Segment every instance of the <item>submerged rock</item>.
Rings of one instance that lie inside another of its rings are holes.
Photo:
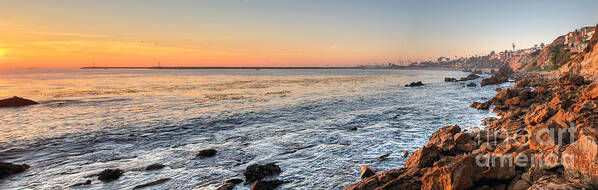
[[[115,169],[106,169],[100,173],[98,175],[98,179],[102,181],[107,182],[115,180],[119,178],[125,171],[117,168]]]
[[[257,180],[253,185],[251,188],[251,190],[270,190],[274,189],[279,186],[285,183],[286,183],[286,181],[278,180]]]
[[[405,87],[410,87],[421,86],[425,85],[420,81],[416,82],[413,82],[409,84],[405,85]]]
[[[383,155],[378,157],[378,160],[383,160],[390,156],[390,154],[385,154]]]
[[[5,107],[17,107],[33,105],[38,104],[37,102],[19,97],[15,96],[14,97],[0,100],[0,108]]]
[[[76,187],[80,186],[89,185],[92,183],[91,180],[87,180],[87,181],[80,183],[75,184],[70,187]]]
[[[158,163],[154,164],[152,164],[146,167],[145,170],[156,170],[161,169],[165,167],[165,165]]]
[[[199,151],[196,156],[200,158],[204,158],[211,157],[215,156],[217,152],[215,149],[207,149]]]
[[[0,179],[3,179],[11,175],[13,175],[24,172],[26,170],[31,167],[29,165],[25,164],[20,165],[16,164],[8,163],[4,162],[0,162]]]
[[[365,165],[361,168],[360,177],[361,178],[367,178],[367,177],[375,175],[375,174],[374,170],[370,168],[366,165]]]
[[[281,168],[274,163],[270,163],[263,165],[255,164],[248,166],[243,173],[246,179],[246,183],[250,183],[254,181],[262,179],[265,177],[278,174],[281,172]]]
[[[160,179],[155,181],[140,185],[135,186],[133,189],[138,189],[147,187],[156,185],[164,183],[170,180],[172,178],[162,178],[164,179]]]

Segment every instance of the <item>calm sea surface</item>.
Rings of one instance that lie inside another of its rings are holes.
[[[427,138],[438,128],[450,124],[458,124],[463,127],[479,126],[481,119],[493,115],[486,111],[479,111],[468,107],[470,103],[495,94],[492,89],[498,86],[466,87],[460,83],[444,83],[444,77],[465,77],[467,73],[451,71],[353,70],[94,70],[62,69],[52,70],[35,69],[31,70],[0,70],[0,98],[19,96],[38,101],[42,104],[26,107],[0,109],[0,161],[30,164],[31,168],[25,172],[0,182],[0,189],[61,189],[91,179],[92,184],[83,188],[100,189],[124,189],[163,178],[173,179],[152,189],[215,189],[224,179],[243,178],[242,172],[250,164],[276,162],[284,170],[277,178],[291,181],[281,189],[340,189],[344,186],[358,181],[360,167],[366,164],[381,171],[402,167],[407,159],[400,156],[401,151],[412,152],[427,142]],[[121,168],[127,172],[118,180],[106,184],[90,176],[107,168]],[[218,149],[217,156],[206,159],[195,159],[197,151],[208,148]],[[168,166],[160,170],[144,171],[145,166],[159,162]],[[428,85],[410,88],[403,85],[415,81],[422,81]],[[377,157],[389,153],[389,158],[380,162]],[[250,189],[248,185],[238,185],[236,189]]]

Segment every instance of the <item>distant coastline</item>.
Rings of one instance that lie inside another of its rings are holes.
[[[81,67],[80,69],[128,69],[182,69],[237,69],[241,70],[245,69],[250,70],[273,69],[377,69],[400,70],[457,70],[459,71],[464,69],[459,68],[425,67],[401,66],[396,66],[394,67]],[[487,69],[492,69],[491,67]]]

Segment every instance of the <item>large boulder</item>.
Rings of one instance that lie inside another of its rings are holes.
[[[217,152],[215,149],[206,149],[204,150],[200,150],[197,154],[196,156],[200,158],[206,158],[215,156]]]
[[[366,165],[364,165],[361,170],[360,174],[360,178],[365,178],[375,175],[375,171]]]
[[[250,183],[268,176],[275,175],[279,174],[281,172],[281,168],[277,165],[274,163],[270,163],[263,165],[255,164],[248,166],[243,173],[246,179],[246,183]]]
[[[28,169],[30,166],[26,164],[19,165],[17,164],[8,163],[4,162],[0,162],[0,179],[3,179],[11,175],[21,173]]]
[[[0,100],[0,108],[5,107],[17,107],[33,105],[38,104],[37,102],[19,97],[15,96],[14,97]]]
[[[400,168],[379,173],[373,176],[368,177],[357,183],[352,184],[345,187],[344,190],[363,190],[386,189],[416,190],[419,190],[421,185],[421,176],[425,173],[426,169],[412,168]]]
[[[457,190],[464,190],[472,188],[475,182],[481,178],[480,174],[483,168],[477,167],[475,159],[472,155],[461,155],[463,156],[449,157],[445,157],[438,161],[431,170],[425,173],[422,179],[422,190],[452,189]]]
[[[231,179],[230,179],[223,182],[216,190],[233,190],[236,185],[242,183],[243,181],[243,180],[235,178]]]
[[[568,146],[562,154],[563,164],[565,170],[568,175],[582,178],[586,181],[591,182],[594,184],[598,184],[598,142],[594,138],[587,136],[582,136],[576,141]]]
[[[432,165],[435,161],[439,159],[440,153],[440,151],[436,145],[430,144],[426,146],[425,146],[410,154],[406,162],[405,167],[410,168],[414,167],[419,168],[423,168],[432,166]]]
[[[455,125],[451,126],[446,126],[439,129],[431,135],[429,144],[433,144],[437,146],[441,151],[446,152],[450,152],[454,151],[456,147],[456,143],[454,141],[454,136],[461,131],[460,127],[458,125]]]

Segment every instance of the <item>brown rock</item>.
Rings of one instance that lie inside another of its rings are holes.
[[[448,157],[443,158],[439,163],[435,164],[433,169],[425,173],[422,179],[422,190],[451,189],[469,189],[473,187],[474,183],[480,178],[481,168],[477,167],[474,157],[470,155],[462,155],[464,156]]]
[[[541,123],[545,121],[557,112],[558,111],[546,104],[543,104],[543,105],[536,107],[533,112],[529,113],[526,117],[525,119],[525,123],[529,125],[535,125]]]
[[[598,81],[595,81],[586,87],[583,92],[583,98],[586,100],[597,100],[598,98]]]
[[[243,181],[243,180],[235,178],[231,179],[230,179],[223,182],[223,184],[218,187],[217,190],[233,190],[236,185],[242,183]]]
[[[475,83],[471,82],[472,83],[468,83],[467,86],[468,87],[476,87],[477,85]]]
[[[0,179],[3,179],[11,175],[13,175],[24,172],[26,170],[30,167],[29,165],[25,164],[20,165],[16,164],[8,163],[4,162],[0,162]]]
[[[207,149],[203,150],[200,150],[198,154],[196,156],[200,158],[204,158],[211,157],[215,156],[217,152],[215,149]]]
[[[508,190],[527,190],[530,186],[531,185],[527,182],[523,180],[519,180],[514,183],[513,184],[513,185],[508,187]]]
[[[115,169],[106,169],[100,173],[98,175],[98,179],[102,181],[107,182],[115,180],[119,178],[125,171],[117,168]]]
[[[434,145],[428,144],[430,145],[425,146],[410,154],[406,162],[405,167],[409,168],[413,167],[420,168],[430,167],[437,159],[439,159],[440,150]]]
[[[528,190],[574,190],[589,189],[593,189],[588,185],[584,183],[576,183],[568,181],[562,179],[557,176],[552,175],[550,176],[545,176],[536,181]]]
[[[490,106],[490,104],[486,103],[473,102],[473,103],[469,106],[478,110],[488,110]]]
[[[598,176],[598,142],[593,137],[583,136],[567,147],[563,153],[562,152],[563,166],[567,173],[571,174],[575,174],[579,173],[586,181],[597,181],[596,176]]]
[[[269,163],[264,165],[255,164],[248,166],[245,170],[243,174],[244,174],[247,183],[255,181],[261,179],[268,176],[275,175],[279,174],[281,172],[281,168],[275,164],[273,163]]]
[[[366,165],[364,165],[361,169],[361,171],[360,178],[364,179],[365,178],[375,175],[375,174],[374,170],[370,168]]]
[[[152,164],[146,167],[145,170],[156,170],[161,169],[165,167],[165,165],[158,163],[154,164]]]
[[[38,104],[37,102],[19,97],[15,96],[14,97],[0,100],[0,108],[5,107],[17,107],[33,105]]]
[[[458,125],[454,125],[452,126],[446,126],[441,128],[432,134],[429,140],[430,140],[429,144],[433,144],[437,146],[440,150],[446,152],[450,152],[454,151],[456,145],[454,141],[454,136],[461,131],[460,127]]]
[[[251,188],[251,190],[272,190],[281,185],[287,182],[280,180],[257,180],[255,182]]]

